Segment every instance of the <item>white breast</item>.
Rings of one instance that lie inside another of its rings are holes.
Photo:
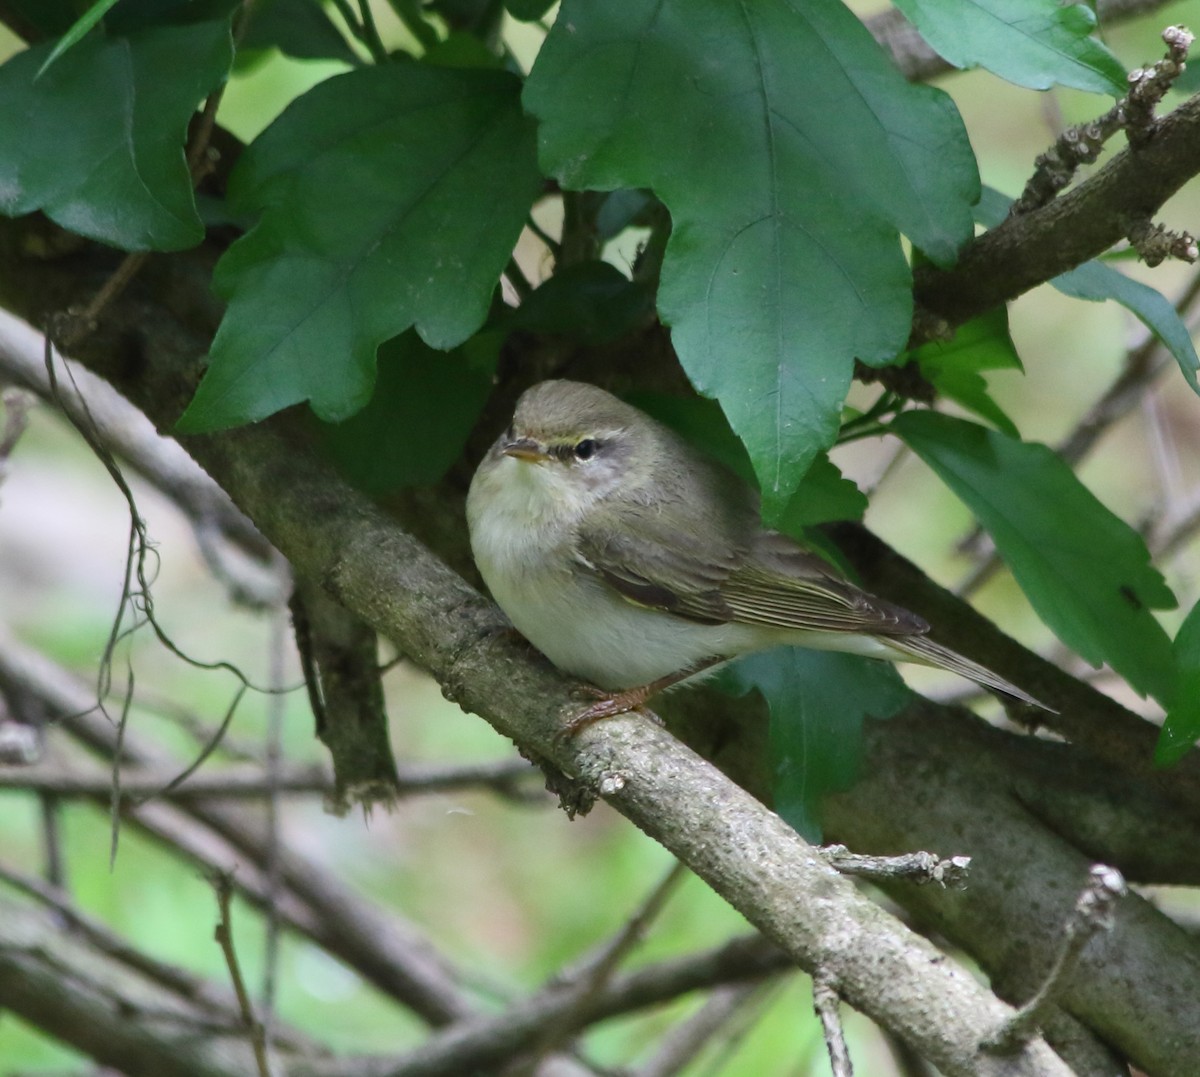
[[[552,469],[503,457],[491,467],[479,469],[471,486],[467,508],[475,561],[494,598],[518,630],[560,668],[607,689],[624,689],[653,681],[716,655],[733,655],[762,645],[760,635],[742,625],[705,626],[634,605],[574,562],[574,524],[583,506],[571,503],[570,497],[554,486]]]

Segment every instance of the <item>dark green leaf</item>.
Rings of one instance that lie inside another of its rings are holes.
[[[41,65],[35,78],[39,77],[64,53],[79,42],[104,16],[110,8],[116,4],[119,0],[96,0],[57,42]]]
[[[46,43],[17,54],[0,68],[0,210],[11,216],[41,210],[68,230],[126,249],[176,250],[195,245],[204,237],[184,153],[187,125],[198,103],[224,79],[231,62],[230,30],[224,21],[144,30],[124,38],[90,34],[35,81],[36,73],[51,50]]]
[[[817,455],[779,521],[779,530],[800,537],[807,529],[819,524],[834,521],[860,519],[868,506],[867,499],[854,482],[844,477],[836,465],[823,453]]]
[[[1200,737],[1200,602],[1190,612],[1178,631],[1172,647],[1177,666],[1177,679],[1167,707],[1167,713],[1155,750],[1155,762],[1161,765],[1170,765],[1181,759]]]
[[[182,25],[228,18],[238,7],[242,6],[243,0],[121,0],[104,19],[105,28],[109,33],[128,34],[138,30],[167,25]]]
[[[756,480],[745,447],[732,431],[719,405],[714,401],[696,397],[685,398],[652,393],[628,394],[629,401],[670,427],[752,485]],[[819,453],[780,518],[779,529],[802,541],[821,546],[823,552],[828,550],[828,544],[808,530],[817,524],[831,521],[861,518],[867,506],[867,499],[852,481],[845,478],[825,453]]]
[[[1091,260],[1069,272],[1052,279],[1051,284],[1063,293],[1076,298],[1093,301],[1115,300],[1133,313],[1163,344],[1176,360],[1183,375],[1193,390],[1200,394],[1198,375],[1200,361],[1189,331],[1173,305],[1157,290],[1125,276],[1113,267]]]
[[[651,392],[634,392],[626,395],[627,400],[671,428],[750,484],[755,485],[754,472],[744,445],[733,432],[720,406],[716,401],[694,396],[685,397]]]
[[[721,674],[721,683],[737,695],[757,688],[769,703],[774,805],[776,812],[812,843],[820,841],[819,803],[826,794],[850,788],[859,775],[862,763],[864,718],[890,718],[907,704],[911,695],[892,665],[853,655],[794,648],[783,648],[743,658]]]
[[[506,67],[504,58],[490,50],[484,42],[470,33],[455,31],[442,40],[428,48],[422,57],[422,62],[439,66],[463,68],[480,68],[502,70]]]
[[[553,5],[554,0],[505,0],[505,7],[514,18],[523,21],[532,22],[542,19]]]
[[[589,345],[597,345],[617,338],[644,323],[653,315],[653,297],[644,285],[633,283],[611,264],[593,261],[570,266],[552,276],[534,291],[505,321],[508,326],[549,334],[562,335]]]
[[[26,24],[40,32],[42,36],[38,39],[57,37],[67,32],[78,18],[78,9],[72,0],[9,0],[5,6],[12,16],[12,25]]]
[[[493,334],[483,340],[475,339],[449,353],[431,349],[410,330],[380,346],[376,386],[369,403],[345,422],[323,426],[326,445],[346,477],[367,492],[377,497],[404,486],[436,483],[456,460],[490,392],[500,338]]]
[[[948,342],[931,342],[915,350],[910,356],[919,364],[922,373],[940,393],[979,415],[1010,436],[1020,437],[1016,426],[989,394],[982,371],[998,369],[1022,369],[1022,364],[1009,335],[1007,309],[1000,307],[959,327],[953,339]]]
[[[1011,82],[1034,89],[1045,90],[1057,84],[1092,92],[1122,96],[1128,89],[1124,67],[1104,45],[1090,37],[1096,26],[1095,15],[1086,4],[1039,0],[896,0],[896,4],[935,51],[956,68],[982,67]]]
[[[940,264],[947,264],[971,234],[969,205],[978,197],[978,176],[962,123],[949,97],[929,87],[908,84],[885,58],[860,22],[837,0],[766,0],[741,6],[692,0],[639,0],[618,5],[566,0],[528,79],[524,102],[542,121],[539,134],[542,162],[570,189],[651,188],[668,207],[674,224],[662,271],[659,305],[687,374],[703,394],[717,398],[748,449],[759,477],[768,521],[779,518],[817,451],[833,442],[856,357],[874,365],[892,361],[910,331],[910,274],[896,235],[901,230]]]
[[[334,59],[356,66],[363,62],[329,17],[319,0],[257,0],[250,13],[241,43],[242,49],[259,49],[274,48],[286,55],[301,59]]]
[[[542,181],[535,166],[532,124],[520,113],[518,80],[506,73],[395,63],[348,73],[321,83],[298,100],[247,150],[235,172],[230,194],[236,208],[263,210],[262,222],[229,250],[217,267],[216,285],[230,303],[212,348],[211,365],[180,425],[184,430],[208,430],[253,421],[305,399],[324,421],[342,421],[364,405],[372,390],[377,346],[413,325],[430,346],[446,350],[464,341],[484,323],[497,282]]]
[[[613,238],[632,225],[638,223],[643,214],[656,204],[653,195],[646,190],[615,190],[608,195],[596,216],[595,222],[598,239],[603,242]]]
[[[1167,635],[1149,610],[1173,607],[1175,599],[1160,574],[1151,566],[1143,538],[1097,500],[1061,459],[1045,446],[1024,443],[966,421],[926,411],[900,414],[892,427],[971,510],[995,541],[997,549],[1040,617],[1065,643],[1093,665],[1106,662],[1140,692],[1165,700],[1171,689],[1174,665]]]

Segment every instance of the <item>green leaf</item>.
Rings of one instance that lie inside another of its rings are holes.
[[[119,0],[96,0],[60,39],[38,69],[35,79],[40,78],[51,65],[64,53],[80,41],[104,16]]]
[[[67,32],[74,23],[78,15],[78,10],[73,0],[9,0],[4,6],[11,14],[10,25],[17,25],[23,23],[37,30],[44,38],[57,37]]]
[[[653,314],[653,297],[645,285],[632,282],[613,266],[605,262],[591,261],[567,267],[548,279],[505,319],[506,326],[542,333],[566,336],[587,345],[597,345],[616,339],[650,319]]]
[[[210,366],[179,428],[199,432],[253,421],[305,399],[324,421],[343,421],[365,404],[373,388],[377,346],[413,326],[430,347],[449,350],[473,335],[487,316],[494,290],[541,183],[535,162],[532,124],[520,113],[518,80],[505,73],[397,63],[354,71],[325,81],[294,102],[246,152],[234,173],[230,195],[236,209],[262,210],[261,223],[230,248],[217,267],[216,287],[230,303],[212,346]]]
[[[668,207],[674,224],[662,271],[659,307],[688,376],[701,393],[718,399],[755,465],[769,523],[779,518],[817,451],[835,440],[855,357],[876,366],[893,360],[909,333],[912,280],[896,234],[901,230],[940,264],[947,264],[971,234],[969,205],[978,197],[978,174],[960,118],[949,98],[933,88],[905,83],[856,18],[837,0],[760,0],[752,5],[713,4],[697,0],[637,0],[618,5],[565,0],[524,90],[526,106],[538,117],[541,161],[569,189],[651,188]]]
[[[276,49],[286,55],[301,59],[334,59],[357,67],[363,62],[330,18],[319,0],[258,0],[252,7],[241,43],[243,49]]]
[[[554,0],[505,0],[505,7],[514,18],[522,21],[533,22],[542,19],[553,5]]]
[[[926,411],[898,415],[892,427],[975,514],[1042,620],[1070,647],[1095,666],[1105,661],[1139,692],[1163,700],[1170,694],[1174,667],[1168,636],[1149,610],[1174,607],[1175,599],[1159,572],[1151,566],[1143,538],[1097,500],[1060,458],[1044,445],[1024,443],[969,422]]]
[[[863,723],[866,718],[885,719],[900,711],[912,696],[893,666],[888,663],[849,654],[814,651],[801,648],[783,648],[744,657],[721,674],[721,685],[738,696],[757,688],[770,705],[770,743],[775,811],[809,841],[820,840],[819,803],[826,794],[850,788],[860,774],[863,754]]]
[[[643,392],[627,394],[627,400],[677,432],[752,485],[757,483],[745,446],[732,431],[719,405],[714,401],[696,397],[682,397]],[[852,481],[845,478],[825,453],[819,453],[780,518],[777,528],[828,555],[833,551],[819,533],[809,530],[820,523],[861,518],[867,506],[867,499]]]
[[[1193,390],[1200,394],[1198,375],[1200,363],[1191,335],[1172,303],[1154,288],[1129,278],[1112,267],[1096,261],[1091,261],[1051,280],[1051,284],[1066,295],[1090,301],[1114,300],[1126,307],[1161,341],[1175,359],[1183,375]]]
[[[187,125],[198,103],[226,77],[232,57],[229,27],[224,20],[142,30],[123,38],[89,34],[39,78],[35,77],[52,48],[44,43],[17,54],[0,68],[0,212],[12,216],[41,210],[60,225],[79,234],[129,250],[177,250],[195,245],[204,237],[184,153]]]
[[[433,350],[410,330],[380,346],[376,386],[369,403],[344,423],[323,425],[324,441],[332,457],[349,480],[374,497],[401,487],[437,483],[458,456],[491,391],[501,337],[497,334],[475,339],[449,353]]]
[[[997,369],[1023,369],[1009,334],[1007,309],[1000,307],[959,327],[953,339],[948,342],[936,341],[923,345],[911,353],[926,379],[942,394],[987,420],[1005,433],[1015,438],[1020,437],[1016,426],[989,394],[982,372]]]
[[[1058,85],[1120,97],[1127,92],[1126,71],[1120,62],[1104,45],[1089,36],[1096,29],[1096,16],[1085,3],[1062,3],[1058,0],[896,0],[896,4],[934,50],[952,65],[961,69],[980,66],[1017,85],[1042,90]]]
[[[1172,648],[1177,666],[1177,681],[1167,706],[1167,714],[1155,750],[1155,762],[1161,765],[1170,765],[1181,759],[1200,737],[1200,602],[1190,612],[1178,631]]]
[[[854,482],[844,477],[836,465],[823,453],[817,455],[793,497],[784,511],[779,522],[779,529],[800,538],[807,529],[826,522],[859,519],[863,516],[869,501]]]

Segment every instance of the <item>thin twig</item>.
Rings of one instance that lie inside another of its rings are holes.
[[[271,695],[266,700],[268,716],[266,739],[266,774],[269,791],[266,816],[267,839],[265,866],[267,907],[265,921],[264,960],[261,1001],[265,1041],[270,1048],[275,1023],[281,925],[278,909],[279,898],[282,890],[279,780],[283,763],[282,739],[284,700],[282,695]],[[288,628],[286,607],[281,605],[270,622],[270,682],[276,687],[283,685],[286,643]]]
[[[208,769],[205,773],[192,775],[186,783],[167,789],[178,775],[163,768],[124,770],[121,775],[119,811],[144,804],[152,799],[183,800],[198,798],[267,798],[272,790],[271,781],[259,766],[233,764]],[[25,790],[62,799],[112,797],[112,777],[89,768],[81,772],[46,763],[29,766],[0,766],[0,790]],[[314,764],[289,768],[279,774],[274,785],[279,793],[326,795],[332,788],[332,780],[324,766]]]
[[[388,52],[379,34],[369,0],[358,0],[360,39],[370,52],[373,59],[376,63],[386,63],[389,59]]]
[[[509,259],[504,272],[504,279],[509,283],[520,302],[524,302],[534,291],[533,286],[522,270],[514,257]]]
[[[1116,903],[1128,892],[1124,878],[1116,868],[1097,864],[1090,869],[1088,882],[1080,893],[1073,910],[1064,927],[1063,941],[1050,969],[1035,995],[1015,1013],[984,1043],[987,1049],[1002,1053],[1013,1051],[1035,1037],[1056,993],[1069,975],[1083,950],[1094,934],[1104,931],[1110,931],[1114,925]]]
[[[271,780],[258,765],[225,764],[190,776],[184,784],[171,784],[179,776],[160,767],[122,770],[120,788],[122,809],[130,799],[140,804],[153,798],[177,801],[220,798],[250,799],[268,797],[272,790]],[[419,795],[478,789],[490,791],[519,802],[548,802],[548,798],[537,788],[522,793],[520,786],[540,774],[525,761],[518,759],[463,766],[411,765],[400,768],[399,796]],[[75,771],[46,763],[30,765],[0,765],[0,789],[21,790],[52,794],[64,798],[112,796],[111,775]],[[333,790],[333,780],[324,764],[296,765],[282,769],[274,783],[279,794],[327,794]]]
[[[934,882],[944,887],[959,887],[965,885],[971,858],[967,856],[940,858],[931,852],[921,851],[894,856],[874,856],[852,853],[843,845],[824,846],[821,851],[838,872],[876,880],[908,879],[920,883]]]
[[[579,1016],[604,989],[623,960],[642,940],[649,926],[661,913],[670,897],[688,871],[681,863],[675,862],[638,908],[617,933],[572,968],[556,977],[557,986],[568,988],[573,996],[572,1003],[545,1026],[537,1043],[515,1074],[533,1074],[539,1064],[576,1026]]]
[[[232,883],[228,874],[218,874],[212,880],[218,901],[219,919],[214,931],[214,937],[222,950],[238,1002],[242,1018],[253,1048],[259,1077],[271,1077],[266,1050],[266,1044],[262,1026],[254,1016],[253,1009],[240,968],[233,939],[231,915]]]
[[[1183,70],[1193,35],[1181,27],[1168,27],[1161,36],[1168,47],[1167,56],[1150,67],[1134,69],[1128,76],[1129,92],[1106,113],[1093,121],[1068,128],[1057,139],[1052,147],[1036,159],[1036,169],[1021,194],[1012,204],[1009,214],[1018,215],[1028,213],[1045,205],[1070,183],[1080,165],[1092,163],[1098,158],[1105,143],[1119,131],[1125,130],[1132,145],[1142,145],[1151,138],[1157,125],[1154,110]]]
[[[631,1077],[674,1077],[690,1065],[713,1038],[722,1032],[727,1023],[747,1005],[762,995],[762,983],[749,983],[721,985],[713,990],[703,1005],[691,1016],[672,1027],[661,1037],[651,1058],[633,1070]]]
[[[60,799],[53,794],[43,793],[40,797],[46,880],[53,887],[65,891],[67,886],[67,873],[62,838]]]
[[[813,976],[813,999],[814,1009],[820,1021],[829,1055],[833,1077],[853,1077],[853,1067],[844,1035],[839,1012],[840,998],[833,986],[819,974]]]

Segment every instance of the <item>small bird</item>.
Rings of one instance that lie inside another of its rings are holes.
[[[474,559],[493,597],[518,630],[561,670],[582,678],[607,693],[571,723],[571,733],[600,718],[637,709],[653,694],[744,654],[787,644],[941,667],[1026,704],[1043,705],[992,671],[927,638],[929,625],[917,615],[863,591],[789,537],[761,526],[757,494],[748,484],[645,413],[591,384],[552,379],[531,387],[519,399],[511,425],[492,446],[474,475],[466,505]]]

